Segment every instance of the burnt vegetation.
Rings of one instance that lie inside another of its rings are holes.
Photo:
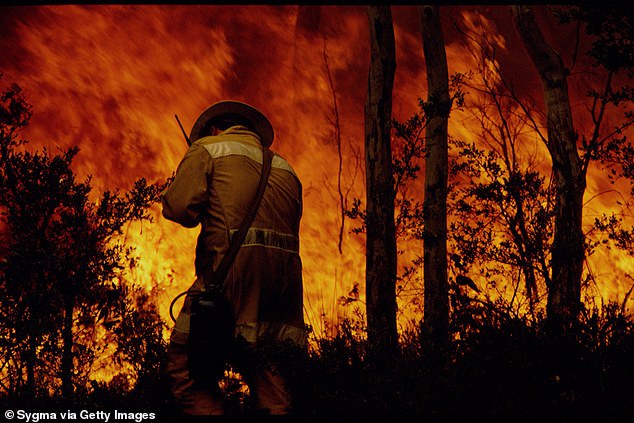
[[[485,38],[473,39],[482,67],[470,75],[449,76],[452,109],[467,108],[482,130],[471,140],[449,139],[447,203],[447,319],[445,340],[439,347],[420,320],[394,336],[393,309],[381,310],[388,315],[386,348],[376,348],[381,332],[368,339],[368,327],[362,311],[340,322],[329,337],[312,333],[308,350],[286,345],[261,345],[264,359],[275,355],[294,395],[295,413],[301,416],[382,416],[499,414],[553,416],[563,413],[610,415],[631,414],[631,399],[634,395],[634,322],[627,307],[632,288],[620,302],[606,302],[590,293],[602,280],[587,267],[579,283],[586,297],[565,331],[552,329],[547,303],[553,284],[553,246],[558,204],[565,195],[550,175],[523,154],[529,130],[552,150],[537,107],[518,97],[511,83],[490,76],[494,48]],[[0,98],[0,401],[3,409],[73,407],[149,411],[168,421],[174,411],[162,370],[166,348],[163,322],[153,293],[128,281],[125,270],[134,265],[135,254],[120,235],[128,222],[151,220],[150,209],[165,185],[138,180],[128,192],[107,191],[99,196],[92,194],[91,180],[78,181],[71,167],[78,148],[58,152],[32,151],[19,134],[28,124],[32,112],[17,84],[4,89]],[[625,135],[634,121],[630,109],[634,91],[627,83],[614,84],[615,78],[632,81],[632,11],[615,8],[572,8],[558,12],[562,24],[577,24],[596,40],[589,53],[603,77],[603,90],[588,90],[593,131],[577,137],[583,179],[589,166],[601,166],[610,181],[625,180],[632,191],[622,196],[623,214],[599,215],[583,235],[584,259],[600,248],[612,248],[631,256],[634,252],[634,230],[627,225],[627,208],[634,192],[634,149]],[[373,176],[387,186],[394,205],[394,230],[387,233],[397,241],[425,239],[425,212],[420,193],[414,191],[427,149],[425,131],[434,110],[433,102],[420,100],[420,111],[405,122],[380,122],[382,132],[393,136],[387,146],[390,174],[379,171]],[[232,414],[249,414],[254,410],[239,378],[229,373],[223,384]],[[353,232],[366,233],[373,224],[362,201],[356,198],[345,216],[359,224]],[[396,283],[396,292],[424,261],[421,255],[403,267],[401,275],[372,275]],[[359,296],[357,284],[347,297],[341,297],[341,307],[357,308]],[[608,126],[603,120],[610,107],[623,114]],[[97,374],[106,367],[113,378],[106,382],[98,381]],[[470,91],[478,93],[479,103],[468,102]],[[382,9],[380,29],[391,18]]]

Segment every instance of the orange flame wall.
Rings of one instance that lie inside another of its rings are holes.
[[[26,136],[35,148],[81,147],[75,166],[80,176],[92,175],[96,191],[113,188],[128,189],[136,178],[145,177],[151,182],[165,179],[173,172],[187,148],[173,115],[177,113],[188,130],[205,106],[222,99],[232,98],[255,104],[269,116],[276,130],[275,150],[291,162],[304,184],[304,215],[301,231],[301,252],[304,265],[306,317],[316,330],[324,330],[322,315],[331,318],[351,312],[335,302],[358,282],[363,301],[364,239],[349,233],[355,223],[346,222],[342,255],[337,248],[340,218],[337,188],[338,156],[333,123],[333,100],[324,55],[335,87],[342,134],[344,190],[350,189],[347,199],[364,198],[363,115],[369,59],[367,20],[363,7],[235,6],[75,6],[1,7],[0,45],[3,52],[0,63],[5,82],[16,82],[23,87],[28,101],[34,106],[34,115]],[[154,224],[130,225],[126,236],[142,258],[131,274],[135,279],[157,291],[163,316],[167,319],[170,300],[192,282],[194,245],[197,229],[187,230],[163,219],[157,207]],[[394,94],[394,116],[403,120],[416,110],[417,98],[426,96],[426,80],[416,10],[410,7],[393,7],[397,50],[397,71]],[[449,15],[471,32],[486,31],[493,39],[507,65],[526,73],[519,81],[528,92],[537,86],[524,56],[517,56],[514,36],[510,30],[506,8],[479,8],[447,7]],[[465,72],[474,67],[473,47],[454,32],[448,20],[446,40],[450,72]],[[468,139],[475,134],[467,114],[454,113],[449,129],[454,137]],[[627,288],[616,282],[599,289],[606,294],[622,298]],[[632,258],[620,258],[616,268],[624,272],[632,271]],[[405,313],[410,317],[421,311],[415,307]]]

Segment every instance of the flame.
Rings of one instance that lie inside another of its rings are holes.
[[[333,93],[329,84],[328,71],[333,80],[339,114],[343,163],[342,183],[349,206],[354,197],[364,199],[363,116],[369,60],[367,18],[362,7],[320,6],[320,19],[308,20],[308,25],[297,25],[302,6],[236,6],[65,5],[29,7],[4,7],[0,68],[6,81],[19,83],[35,111],[26,135],[34,148],[65,148],[77,144],[81,149],[75,164],[79,177],[92,176],[96,193],[112,188],[127,189],[137,177],[159,182],[172,174],[187,148],[173,115],[177,113],[187,129],[203,109],[217,100],[232,98],[256,105],[269,116],[277,133],[273,149],[289,160],[304,184],[304,213],[301,229],[301,252],[304,268],[306,320],[318,331],[326,331],[326,324],[352,312],[336,302],[359,283],[360,305],[364,302],[365,239],[349,232],[357,223],[346,220],[341,254],[337,246],[341,217],[337,189],[338,153],[334,135]],[[130,224],[125,237],[141,258],[131,273],[133,278],[157,293],[162,315],[170,323],[168,307],[172,298],[193,283],[194,247],[198,229],[187,230],[162,218],[158,206],[154,211],[154,223]],[[394,116],[402,121],[417,110],[417,100],[426,96],[424,61],[415,8],[394,6],[397,66],[394,94]],[[622,299],[629,288],[626,276],[634,273],[634,260],[613,250],[591,256],[590,262],[601,282],[597,289],[604,297]],[[473,8],[448,7],[469,34],[487,34],[503,60],[522,48],[492,20]],[[445,39],[450,73],[468,71],[479,65],[473,52],[476,47],[448,29]],[[614,196],[597,194],[606,190],[604,174],[593,168],[589,175],[587,224],[595,214],[613,209]],[[475,121],[465,112],[454,112],[449,124],[452,137],[471,140],[480,132]],[[402,303],[403,323],[420,314],[420,306]],[[547,152],[533,139],[531,150],[545,166],[549,165]],[[401,264],[419,252],[423,245],[411,242]],[[532,75],[520,83],[541,97]],[[515,59],[516,71],[530,74],[528,62]],[[486,64],[493,78],[500,62],[492,61]]]

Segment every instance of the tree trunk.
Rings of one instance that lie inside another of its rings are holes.
[[[29,338],[29,345],[26,351],[25,357],[26,375],[26,380],[24,394],[25,398],[31,399],[35,397],[36,389],[35,373],[36,353],[36,348],[37,344],[34,342],[32,338]]]
[[[577,137],[573,125],[567,83],[567,72],[559,55],[549,46],[539,28],[532,10],[527,6],[511,6],[515,23],[524,45],[542,81],[544,92],[547,120],[548,146],[552,159],[557,191],[554,241],[552,248],[552,281],[548,293],[547,313],[549,322],[553,327],[564,330],[575,322],[581,307],[581,278],[585,256],[582,223],[583,197],[586,185],[585,172],[577,150],[576,141]]]
[[[366,171],[366,228],[366,305],[367,309],[368,339],[371,348],[382,351],[394,350],[398,345],[398,337],[396,323],[396,247],[394,213],[394,190],[392,172],[391,135],[392,92],[396,65],[394,33],[390,6],[368,6],[368,12],[371,47],[371,59],[368,83],[368,94],[365,107],[365,149]]]
[[[73,353],[72,355],[73,337],[72,329],[73,323],[74,301],[75,300],[67,298],[65,301],[65,310],[64,321],[62,331],[62,341],[63,345],[61,361],[61,367],[60,371],[62,384],[62,396],[66,401],[70,400],[73,394],[73,385],[72,381],[73,365]]]
[[[444,347],[448,341],[448,322],[449,318],[447,270],[447,190],[448,168],[448,118],[451,106],[446,55],[438,6],[420,6],[420,20],[424,54],[427,74],[428,96],[427,101],[431,104],[429,118],[426,128],[426,139],[424,209],[424,319],[423,328],[433,346]]]

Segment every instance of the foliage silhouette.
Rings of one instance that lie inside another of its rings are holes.
[[[438,362],[427,353],[431,350],[419,327],[403,333],[397,355],[393,357],[383,357],[382,366],[367,358],[367,342],[363,334],[365,324],[359,317],[342,321],[336,336],[316,340],[308,352],[288,346],[272,351],[287,360],[285,371],[295,398],[297,414],[304,417],[327,416],[340,417],[371,416],[391,418],[428,415],[455,416],[507,415],[552,417],[571,414],[578,415],[586,413],[603,416],[619,416],[627,412],[634,389],[628,381],[634,374],[634,367],[630,360],[634,345],[634,324],[618,305],[612,303],[601,309],[586,309],[574,330],[574,342],[570,343],[546,333],[544,315],[518,314],[506,301],[483,302],[453,289],[450,295],[453,310],[450,321],[451,337],[447,362],[442,369],[433,368]]]
[[[132,248],[125,246],[120,236],[127,222],[151,219],[149,210],[163,188],[162,184],[149,184],[143,179],[137,180],[129,192],[106,191],[95,201],[91,199],[91,178],[78,182],[72,169],[72,163],[79,150],[76,146],[54,155],[45,149],[33,152],[26,148],[27,141],[19,138],[20,131],[28,125],[31,113],[19,86],[14,84],[2,93],[0,107],[0,207],[3,239],[8,248],[1,251],[0,286],[4,295],[0,296],[1,391],[13,400],[29,402],[37,398],[58,398],[62,404],[99,390],[95,375],[101,366],[119,381],[121,393],[132,390],[131,381],[141,381],[158,376],[164,347],[162,322],[150,297],[139,288],[126,281],[126,271],[134,258]]]

